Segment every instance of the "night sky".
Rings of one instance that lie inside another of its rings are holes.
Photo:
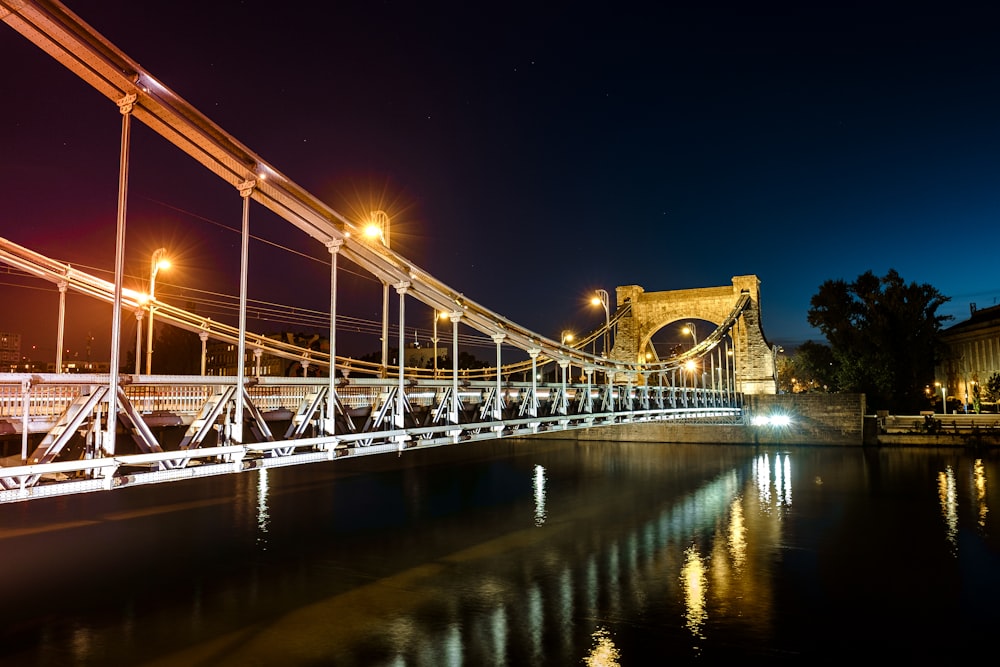
[[[587,303],[594,289],[639,284],[649,292],[730,284],[733,275],[758,274],[765,336],[786,347],[821,336],[805,321],[810,299],[823,281],[897,269],[905,280],[931,284],[951,299],[944,312],[965,319],[971,302],[987,308],[1000,297],[996,258],[1000,207],[1000,54],[996,10],[951,3],[936,6],[838,2],[822,8],[755,3],[511,3],[335,2],[284,5],[259,1],[68,0],[69,7],[175,92],[290,178],[353,220],[378,207],[392,215],[391,247],[474,301],[551,338],[597,326],[604,314]],[[7,25],[0,25],[2,151],[0,155],[0,236],[111,279],[114,261],[120,118],[115,106]],[[152,250],[165,245],[176,265],[158,277],[157,296],[226,319],[209,301],[234,301],[238,288],[240,201],[239,194],[138,122],[134,125],[126,254],[127,285],[141,288]],[[329,304],[327,250],[257,205],[251,213],[251,300],[322,310]],[[0,274],[0,331],[22,332],[25,347],[54,348],[57,295],[51,286]],[[79,353],[90,333],[97,358],[108,357],[111,308],[70,297],[66,346]],[[342,280],[344,314],[377,322],[381,312],[381,285],[347,267]],[[414,307],[410,316],[428,330],[431,315]],[[253,330],[291,328],[281,322],[250,322]]]

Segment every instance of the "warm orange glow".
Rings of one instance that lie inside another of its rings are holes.
[[[584,658],[583,662],[588,667],[619,667],[620,652],[613,642],[609,632],[605,629],[601,628],[593,633],[594,645],[589,655]]]
[[[685,562],[681,570],[681,582],[684,592],[686,612],[686,625],[688,629],[695,637],[703,638],[703,629],[707,619],[707,575],[705,565],[694,546],[690,546],[685,552]]]
[[[692,360],[690,360],[685,363],[685,369],[691,372],[695,371],[697,367],[697,364]]]
[[[366,226],[364,231],[366,236],[370,238],[376,238],[381,236],[381,228],[376,224],[373,223]]]
[[[602,305],[601,299],[595,296],[591,300],[591,304],[596,306],[597,305]]]

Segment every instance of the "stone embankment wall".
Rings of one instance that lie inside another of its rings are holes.
[[[692,424],[672,422],[652,422],[616,425],[605,427],[547,434],[543,437],[576,439],[580,441],[595,440],[614,440],[640,442],[666,442],[712,444],[793,445],[817,445],[860,446],[866,442],[865,397],[859,394],[783,394],[779,395],[753,395],[747,397],[745,424]],[[788,415],[790,422],[787,426],[753,425],[753,416],[770,416],[778,414]],[[868,441],[873,443],[875,422],[872,418],[869,422]]]
[[[879,415],[878,445],[945,447],[953,446],[992,447],[1000,447],[1000,414],[953,414],[945,415],[930,412],[915,416]]]

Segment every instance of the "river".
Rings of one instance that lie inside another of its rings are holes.
[[[954,661],[990,652],[1000,604],[1000,452],[957,449],[822,447],[767,448],[647,443],[498,440],[110,492],[0,506],[2,634],[0,665],[358,665],[413,666],[706,664],[733,658],[751,662],[837,662],[875,658]]]

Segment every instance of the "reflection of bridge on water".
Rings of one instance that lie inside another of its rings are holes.
[[[0,2],[0,17],[113,102],[122,127],[115,279],[110,283],[5,240],[0,240],[0,261],[60,287],[60,337],[55,348],[61,351],[62,307],[66,289],[112,304],[110,372],[101,376],[7,375],[0,384],[0,430],[21,437],[21,455],[0,470],[0,501],[6,502],[382,452],[467,441],[647,421],[678,420],[741,420],[742,394],[773,391],[773,364],[760,331],[756,276],[737,277],[732,288],[708,288],[700,295],[702,306],[651,298],[635,285],[618,289],[613,319],[605,298],[605,325],[574,345],[536,333],[478,304],[390,249],[387,236],[376,242],[365,240],[361,225],[337,213],[232,137],[57,2]],[[240,313],[236,326],[216,322],[124,288],[123,276],[131,123],[135,117],[235,189],[242,212]],[[262,205],[325,247],[330,255],[329,353],[307,350],[246,331],[250,203]],[[380,379],[356,379],[358,363],[336,355],[338,261],[347,260],[383,283],[383,325],[388,321],[389,286],[398,294],[398,350],[404,350],[408,301],[447,314],[452,324],[451,369],[430,376],[428,370],[385,365],[385,333]],[[203,347],[208,339],[232,343],[243,361],[256,351],[325,368],[327,379],[254,378],[246,363],[237,363],[235,378],[122,375],[120,368],[122,316],[146,310],[159,322],[200,334]],[[683,315],[721,323],[689,351],[665,361],[644,357],[654,330]],[[459,371],[459,328],[462,324],[496,344],[496,366],[478,371]],[[607,336],[617,332],[607,355],[585,351],[585,341]],[[560,367],[563,381],[540,384],[538,369],[547,364]],[[171,422],[185,430],[177,442],[165,442],[165,429]],[[572,384],[566,375],[572,366],[583,370],[585,382]],[[504,366],[513,351],[523,359]],[[530,374],[530,381],[514,382],[518,374]],[[271,428],[286,423],[280,435]]]

